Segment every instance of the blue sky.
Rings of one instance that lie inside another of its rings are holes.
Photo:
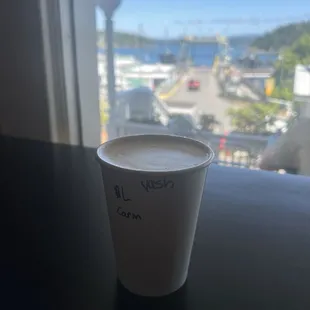
[[[114,17],[116,31],[117,30],[137,33],[139,29],[146,35],[156,37],[163,37],[167,36],[174,37],[180,35],[185,31],[189,34],[195,35],[199,34],[206,35],[213,35],[217,33],[228,35],[254,33],[261,33],[269,30],[280,24],[287,22],[310,18],[310,0],[262,0],[258,1],[244,0],[123,0]],[[225,20],[252,19],[260,19],[259,24],[232,24]],[[104,24],[104,19],[99,9],[96,11],[97,27],[102,29]],[[199,25],[195,24],[187,25],[187,29],[185,28],[189,21],[198,21],[196,20],[205,22]],[[216,24],[209,21],[220,20],[226,23]],[[268,19],[268,23],[261,21]],[[183,25],[178,22],[182,21]]]

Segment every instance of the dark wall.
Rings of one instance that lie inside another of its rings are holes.
[[[39,4],[39,0],[0,0],[0,14],[1,26],[0,34],[1,38],[0,53],[0,129],[2,134],[43,140],[50,140],[49,119],[44,63]]]

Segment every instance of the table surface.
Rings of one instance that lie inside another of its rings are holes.
[[[7,231],[4,236],[6,240],[5,262],[1,278],[5,285],[3,292],[13,309],[20,305],[33,309],[176,309],[310,309],[310,178],[259,171],[211,166],[208,175],[196,233],[188,279],[184,287],[172,295],[161,298],[142,298],[130,294],[118,284],[112,245],[99,167],[95,160],[95,150],[90,149],[7,138],[1,138],[0,143],[2,204],[9,213]]]

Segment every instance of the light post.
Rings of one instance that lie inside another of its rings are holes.
[[[107,74],[108,90],[108,99],[110,107],[113,108],[115,105],[115,81],[114,60],[113,37],[113,22],[112,18],[115,11],[121,3],[121,0],[99,0],[99,6],[104,10],[106,20],[105,21],[106,51]]]

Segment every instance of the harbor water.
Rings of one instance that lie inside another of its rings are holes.
[[[247,52],[249,46],[243,45],[231,45],[225,52],[223,45],[222,46],[216,43],[192,43],[188,45],[189,51],[189,55],[192,61],[194,66],[212,66],[213,62],[215,56],[227,52],[228,56],[230,56],[233,61],[242,56]],[[167,44],[161,43],[163,44],[159,44],[146,47],[134,48],[115,48],[115,53],[119,55],[128,56],[134,56],[138,60],[143,63],[150,64],[159,63],[159,55],[168,52],[178,56],[182,47],[180,43],[173,43]],[[263,55],[257,55],[261,61],[266,62],[275,61],[277,57],[276,52],[275,54]],[[101,48],[98,48],[98,53],[104,54],[105,50]]]

